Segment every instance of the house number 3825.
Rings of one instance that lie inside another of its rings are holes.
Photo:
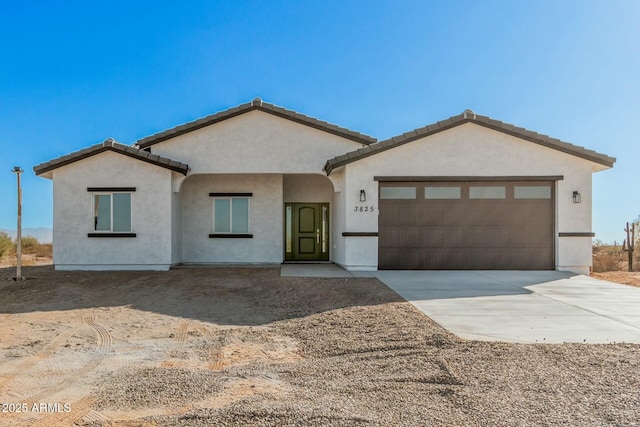
[[[354,208],[354,212],[372,212],[375,210],[374,206],[357,206]]]

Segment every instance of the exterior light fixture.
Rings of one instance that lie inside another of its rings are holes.
[[[573,203],[581,203],[581,194],[577,191],[573,191]]]
[[[361,189],[360,192],[360,202],[365,202],[366,200],[366,193],[364,189]]]

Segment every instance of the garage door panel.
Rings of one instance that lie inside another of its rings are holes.
[[[393,205],[380,203],[380,212],[384,211],[384,215],[379,215],[379,228],[390,225],[397,224],[399,220],[398,215],[399,217],[400,207]]]
[[[420,233],[423,237],[421,241],[423,247],[435,249],[447,247],[460,248],[470,247],[487,248],[496,248],[541,247],[547,246],[548,238],[541,233],[546,230],[539,227],[504,227],[494,225],[490,226],[457,226],[438,227],[432,226],[421,228],[416,228],[396,233],[405,236],[411,233]],[[492,234],[495,238],[487,239],[487,233]],[[401,239],[396,244],[402,245]],[[412,247],[416,245],[412,239]]]
[[[385,250],[390,250],[394,248],[402,247],[402,241],[400,237],[400,233],[396,230],[389,228],[384,229],[380,227],[378,234],[379,241],[385,241]]]
[[[385,242],[384,247],[421,247],[434,249],[446,247],[461,248],[468,247],[491,248],[512,248],[527,247],[544,248],[548,246],[548,228],[543,226],[512,226],[508,227],[495,225],[489,226],[431,226],[419,227],[415,226],[409,227],[386,227],[379,230],[379,239]],[[491,234],[492,238],[487,239],[487,234]]]
[[[446,247],[459,247],[464,244],[466,239],[465,230],[454,227],[446,227],[428,226],[417,229],[421,236],[422,247],[427,248],[434,248],[434,249]]]
[[[423,257],[423,265],[427,267],[427,269],[454,269],[456,266],[449,267],[454,260],[454,265],[459,256],[458,250],[450,248],[441,248],[440,250],[429,253],[425,253]]]
[[[403,203],[404,204],[387,206],[381,205],[380,207],[381,211],[385,209],[385,214],[379,219],[380,223],[380,226],[393,226],[400,227],[416,225],[420,224],[419,213],[419,208],[414,202],[412,205],[408,205]]]
[[[425,248],[441,248],[447,246],[449,237],[452,233],[451,229],[444,227],[439,227],[429,226],[423,228],[421,232],[423,237],[422,240]]]
[[[380,254],[379,263],[388,267],[385,269],[405,269],[409,270],[418,269],[423,269],[423,254],[421,250],[416,249],[408,250],[405,248],[389,248]]]
[[[464,206],[464,210],[466,214],[465,221],[460,224],[465,224],[483,226],[490,226],[494,224],[503,224],[509,220],[510,214],[504,201],[493,202],[488,200],[469,200]]]
[[[396,231],[397,236],[396,247],[419,248],[423,246],[422,235],[421,229],[418,227],[404,227]]]
[[[420,225],[441,226],[446,226],[455,223],[460,223],[468,219],[472,219],[475,215],[469,212],[461,206],[442,207],[432,206],[425,204],[420,209]],[[442,214],[446,211],[446,215]]]
[[[554,227],[553,182],[534,183],[536,188],[519,189],[516,194],[515,186],[523,187],[530,184],[504,182],[483,184],[471,183],[438,183],[439,187],[449,185],[461,188],[459,199],[425,199],[424,183],[402,183],[403,187],[416,186],[416,198],[407,200],[380,200],[379,221],[379,268],[384,269],[552,269],[554,265],[553,235]],[[475,197],[505,196],[503,198],[490,199],[484,198],[469,199],[469,186],[480,187],[498,186],[504,188],[503,192],[485,188],[475,191]],[[434,191],[436,195],[458,194],[458,191]]]
[[[515,201],[508,212],[509,216],[505,219],[507,223],[516,225],[529,224],[541,226],[549,226],[549,219],[546,214],[552,214],[552,204],[550,200],[532,201],[523,201]]]

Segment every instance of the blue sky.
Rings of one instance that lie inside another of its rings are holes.
[[[9,172],[15,164],[25,169],[23,227],[50,227],[52,223],[52,182],[34,176],[32,166],[112,137],[126,145],[159,131],[257,98],[383,139],[458,114],[467,109],[617,157],[615,168],[594,175],[593,230],[602,241],[622,241],[624,222],[640,216],[640,34],[640,1],[343,1],[335,1],[207,1],[11,2],[4,4],[0,16],[0,201],[0,228],[15,229],[15,175]]]

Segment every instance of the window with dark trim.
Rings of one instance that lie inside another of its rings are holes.
[[[416,189],[415,185],[410,187],[380,187],[380,199],[416,199]]]
[[[249,215],[250,209],[250,204],[249,197],[252,193],[209,193],[213,198],[213,232],[209,237],[252,237],[250,233],[250,219]]]
[[[469,186],[469,199],[506,199],[506,186]]]
[[[551,199],[551,186],[547,185],[543,186],[519,186],[515,185],[514,188],[514,199]]]
[[[116,233],[131,232],[131,193],[125,192],[115,192],[111,193],[98,193],[92,195],[93,205],[93,230],[102,233]]]
[[[428,186],[424,188],[425,192],[425,199],[461,199],[461,186]]]

